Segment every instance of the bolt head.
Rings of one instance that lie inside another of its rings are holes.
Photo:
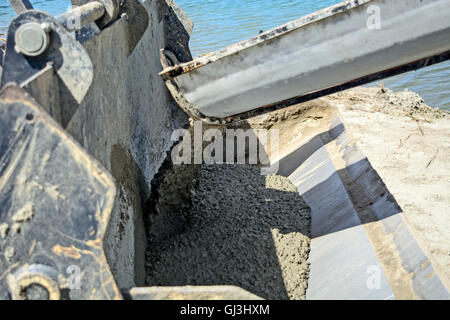
[[[30,22],[21,26],[16,30],[15,35],[16,51],[28,56],[38,56],[44,52],[48,48],[49,44],[49,36],[47,32],[42,28],[42,25],[34,22]]]

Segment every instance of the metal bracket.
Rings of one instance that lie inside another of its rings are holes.
[[[93,80],[93,66],[90,58],[86,51],[56,19],[46,13],[32,10],[23,12],[12,20],[8,30],[8,40],[6,46],[4,65],[1,82],[2,86],[10,82],[22,84],[45,68],[50,63],[69,92],[78,103],[82,102]]]

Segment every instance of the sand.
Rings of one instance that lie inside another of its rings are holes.
[[[192,207],[184,214],[186,221],[184,230],[163,240],[150,241],[149,249],[147,253],[147,286],[205,285],[236,285],[265,299],[305,299],[309,269],[308,258],[310,238],[310,210],[298,194],[296,188],[286,178],[274,175],[270,176],[262,176],[258,167],[244,165],[202,166],[200,177],[192,190]]]
[[[346,126],[401,207],[407,222],[418,237],[419,243],[438,269],[450,279],[450,113],[445,111],[428,107],[420,96],[411,91],[394,92],[388,89],[378,87],[366,88],[360,87],[327,97],[326,101],[338,107]]]

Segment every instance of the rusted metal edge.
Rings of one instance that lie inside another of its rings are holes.
[[[123,293],[125,299],[130,300],[261,300],[263,299],[239,287],[225,285],[221,286],[217,285],[218,286],[189,286],[147,287],[133,288],[129,290],[125,290]]]
[[[263,42],[271,41],[288,33],[320,20],[328,18],[335,15],[341,14],[348,10],[372,1],[370,0],[347,0],[333,6],[323,9],[290,22],[258,35],[252,38],[234,44],[216,52],[206,54],[189,62],[166,68],[158,74],[165,80],[171,77],[175,77],[189,72],[226,57],[258,45]]]
[[[363,85],[407,72],[413,71],[445,61],[450,60],[450,51],[420,60],[363,77],[354,80],[321,90],[309,93],[305,95],[298,96],[261,107],[260,108],[225,118],[213,118],[203,115],[194,104],[188,101],[173,80],[169,79],[165,81],[167,87],[178,104],[192,119],[201,121],[207,124],[214,125],[223,125],[245,121],[250,118],[266,113],[289,107],[293,105],[305,102],[342,91],[355,87]]]
[[[195,120],[201,121],[207,124],[214,125],[219,125],[227,123],[225,119],[219,119],[211,118],[207,117],[201,113],[196,109],[195,105],[190,102],[185,98],[183,93],[179,89],[174,81],[170,79],[165,81],[166,86],[174,99],[183,111],[191,118]]]

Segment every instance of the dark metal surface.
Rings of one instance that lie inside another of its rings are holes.
[[[106,26],[117,18],[119,11],[119,0],[98,0],[100,1],[104,4],[105,8],[105,13],[103,17],[96,22],[100,28],[102,28]]]
[[[3,86],[9,82],[13,82],[21,84],[38,73],[46,67],[48,63],[52,63],[54,69],[61,80],[62,85],[66,88],[77,102],[81,103],[89,88],[92,82],[93,76],[93,67],[89,56],[83,47],[73,38],[69,32],[52,17],[46,13],[32,10],[24,12],[11,21],[8,31],[8,40],[6,46],[6,50],[1,84]],[[47,50],[39,56],[35,57],[28,57],[16,52],[14,36],[18,28],[24,24],[30,22],[35,22],[40,24],[47,23],[51,29],[49,33],[50,37],[50,44]]]
[[[0,278],[0,299],[21,298],[31,298],[98,299],[120,299],[121,297],[106,260],[103,248],[103,240],[115,198],[115,186],[109,174],[94,160],[31,99],[24,90],[15,85],[8,85],[0,94]]]
[[[64,128],[65,128],[78,107],[78,103],[61,103],[60,94],[60,89],[59,80],[51,64],[49,64],[42,70],[33,77],[22,83],[22,87],[35,99],[50,116]]]
[[[126,39],[128,43],[128,53],[131,54],[148,28],[150,19],[146,8],[142,4],[140,0],[125,0],[119,5],[117,13],[115,13],[115,18],[106,23],[106,21],[104,17],[95,21],[96,23],[95,29],[100,30],[111,25],[111,23],[115,22],[120,18],[127,22]],[[81,32],[77,32],[77,39],[81,42],[83,42],[95,35],[100,31],[93,30],[91,25],[84,28]],[[72,0],[73,4],[81,7],[91,2],[88,0]],[[105,15],[107,17],[107,6],[105,6]],[[63,17],[58,17],[58,21],[62,21]],[[110,7],[114,7],[114,3],[110,3]],[[106,1],[101,3],[105,5]]]
[[[33,7],[29,1],[30,0],[9,0],[10,3],[13,8],[16,12],[18,14],[19,14],[27,10],[32,10],[33,8]]]
[[[145,7],[141,4],[139,0],[127,0],[121,8],[120,15],[126,15],[128,25],[127,34],[128,36],[129,54],[131,54],[142,37],[148,28],[149,24],[149,16]]]

